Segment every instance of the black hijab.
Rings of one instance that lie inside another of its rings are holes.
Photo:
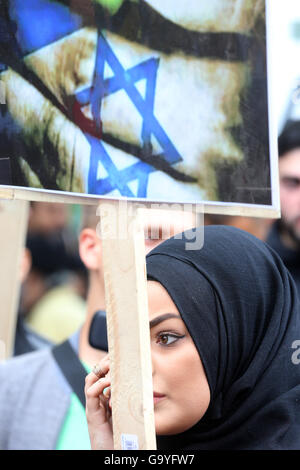
[[[264,243],[248,233],[230,226],[206,226],[204,230],[204,247],[199,250],[185,250],[186,241],[191,242],[191,233],[180,239],[173,238],[164,242],[147,255],[147,279],[158,281],[165,287],[178,309],[200,355],[207,377],[211,394],[210,405],[204,417],[188,431],[176,436],[157,436],[157,449],[300,449],[300,367],[293,358],[295,341],[300,339],[300,314],[297,293],[293,280],[277,254]]]

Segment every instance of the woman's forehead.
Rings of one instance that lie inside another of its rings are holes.
[[[168,312],[178,313],[178,310],[172,299],[166,290],[159,282],[148,280],[147,285],[148,294],[149,316],[152,317],[163,313]]]

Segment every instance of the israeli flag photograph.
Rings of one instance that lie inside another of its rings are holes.
[[[269,2],[264,0],[217,0],[213,2],[170,0],[161,1],[155,0],[82,1],[74,0],[8,0],[0,5],[0,77],[5,99],[0,118],[1,158],[9,158],[10,172],[8,179],[1,178],[1,184],[10,187],[84,196],[166,202],[221,204],[270,210],[279,214],[277,171],[276,119],[270,111],[269,63],[273,57],[268,51],[272,29]]]

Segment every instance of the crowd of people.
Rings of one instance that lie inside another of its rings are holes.
[[[195,213],[165,212],[160,217],[152,212],[146,220],[145,233],[159,236],[145,238],[155,422],[158,449],[300,449],[300,367],[292,359],[294,341],[300,340],[299,301],[300,271],[300,122],[288,122],[279,139],[279,165],[281,218],[275,221],[270,219],[205,215],[204,228],[199,226]],[[22,285],[13,357],[0,363],[0,449],[113,449],[108,347],[104,342],[101,350],[90,343],[90,333],[96,314],[100,312],[105,319],[105,291],[102,264],[102,243],[96,229],[99,222],[95,206],[71,206],[34,202],[30,208],[27,239],[22,266]],[[198,250],[185,250],[185,243],[191,230],[204,230],[204,245]],[[167,239],[162,236],[166,225],[170,228]],[[93,366],[99,364],[102,374],[96,374]],[[185,237],[173,237],[185,230]]]

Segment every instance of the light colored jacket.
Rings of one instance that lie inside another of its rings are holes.
[[[51,354],[50,347],[15,357],[0,364],[0,450],[54,450],[63,423],[69,406],[72,391]],[[76,337],[72,337],[70,342],[76,351]]]

